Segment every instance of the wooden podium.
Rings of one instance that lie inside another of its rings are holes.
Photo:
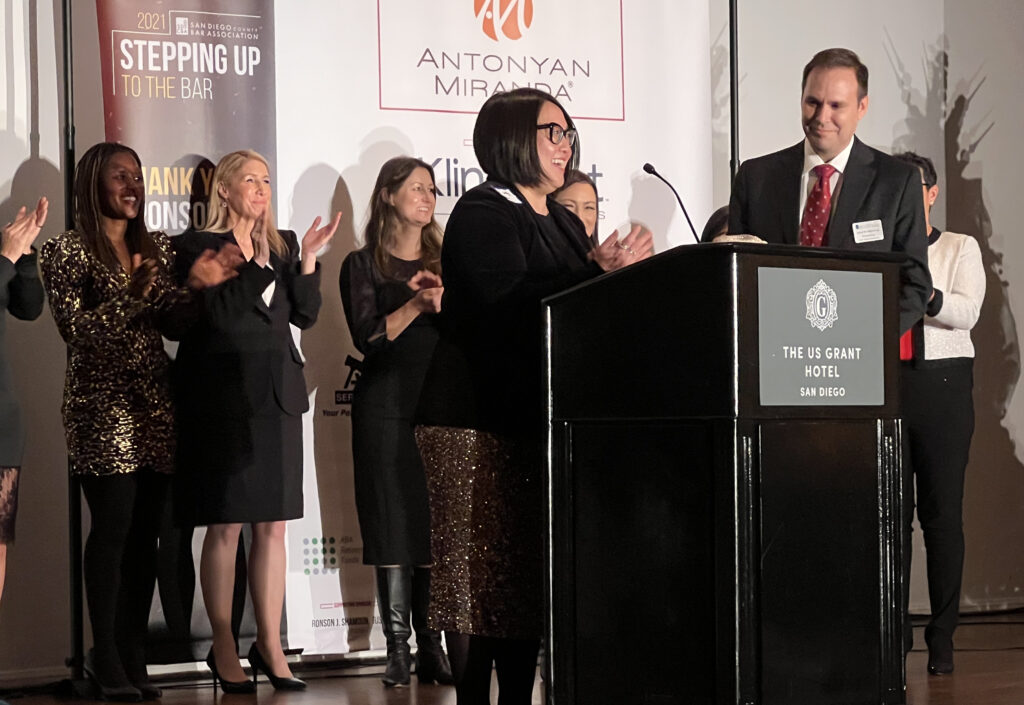
[[[680,247],[545,300],[547,375],[550,422],[547,701],[556,705],[645,704],[877,705],[904,702],[901,602],[902,496],[898,407],[898,257],[779,246],[724,244]]]

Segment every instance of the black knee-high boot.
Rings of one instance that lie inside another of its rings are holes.
[[[438,631],[429,628],[427,618],[430,598],[431,572],[429,568],[416,567],[412,568],[412,622],[416,635],[417,650],[416,659],[416,671],[418,680],[423,683],[437,683],[449,686],[454,683],[450,665],[441,643],[441,636]]]
[[[401,686],[408,685],[410,681],[410,649],[408,641],[411,635],[410,617],[411,609],[411,572],[409,567],[376,567],[377,586],[379,607],[387,648],[387,661],[385,673],[382,679],[386,686]]]

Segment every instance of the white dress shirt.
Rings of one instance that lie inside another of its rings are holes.
[[[801,184],[798,218],[798,222],[802,224],[802,220],[807,198],[816,183],[817,179],[812,170],[817,166],[826,163],[821,157],[816,154],[806,138],[804,142],[804,160]],[[834,213],[838,192],[841,187],[841,179],[847,165],[854,141],[852,136],[847,146],[828,163],[836,169],[830,179],[831,201],[831,209]]]

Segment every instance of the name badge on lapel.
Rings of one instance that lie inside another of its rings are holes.
[[[881,220],[865,221],[857,222],[852,225],[854,239],[857,244],[869,243],[884,240],[884,235]]]
[[[498,187],[494,187],[494,190],[503,197],[510,202],[517,205],[522,205],[522,201],[510,190],[506,188]]]

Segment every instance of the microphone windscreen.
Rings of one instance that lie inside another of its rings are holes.
[[[648,163],[645,163],[642,168],[646,173],[654,175],[656,171],[652,164]]]

